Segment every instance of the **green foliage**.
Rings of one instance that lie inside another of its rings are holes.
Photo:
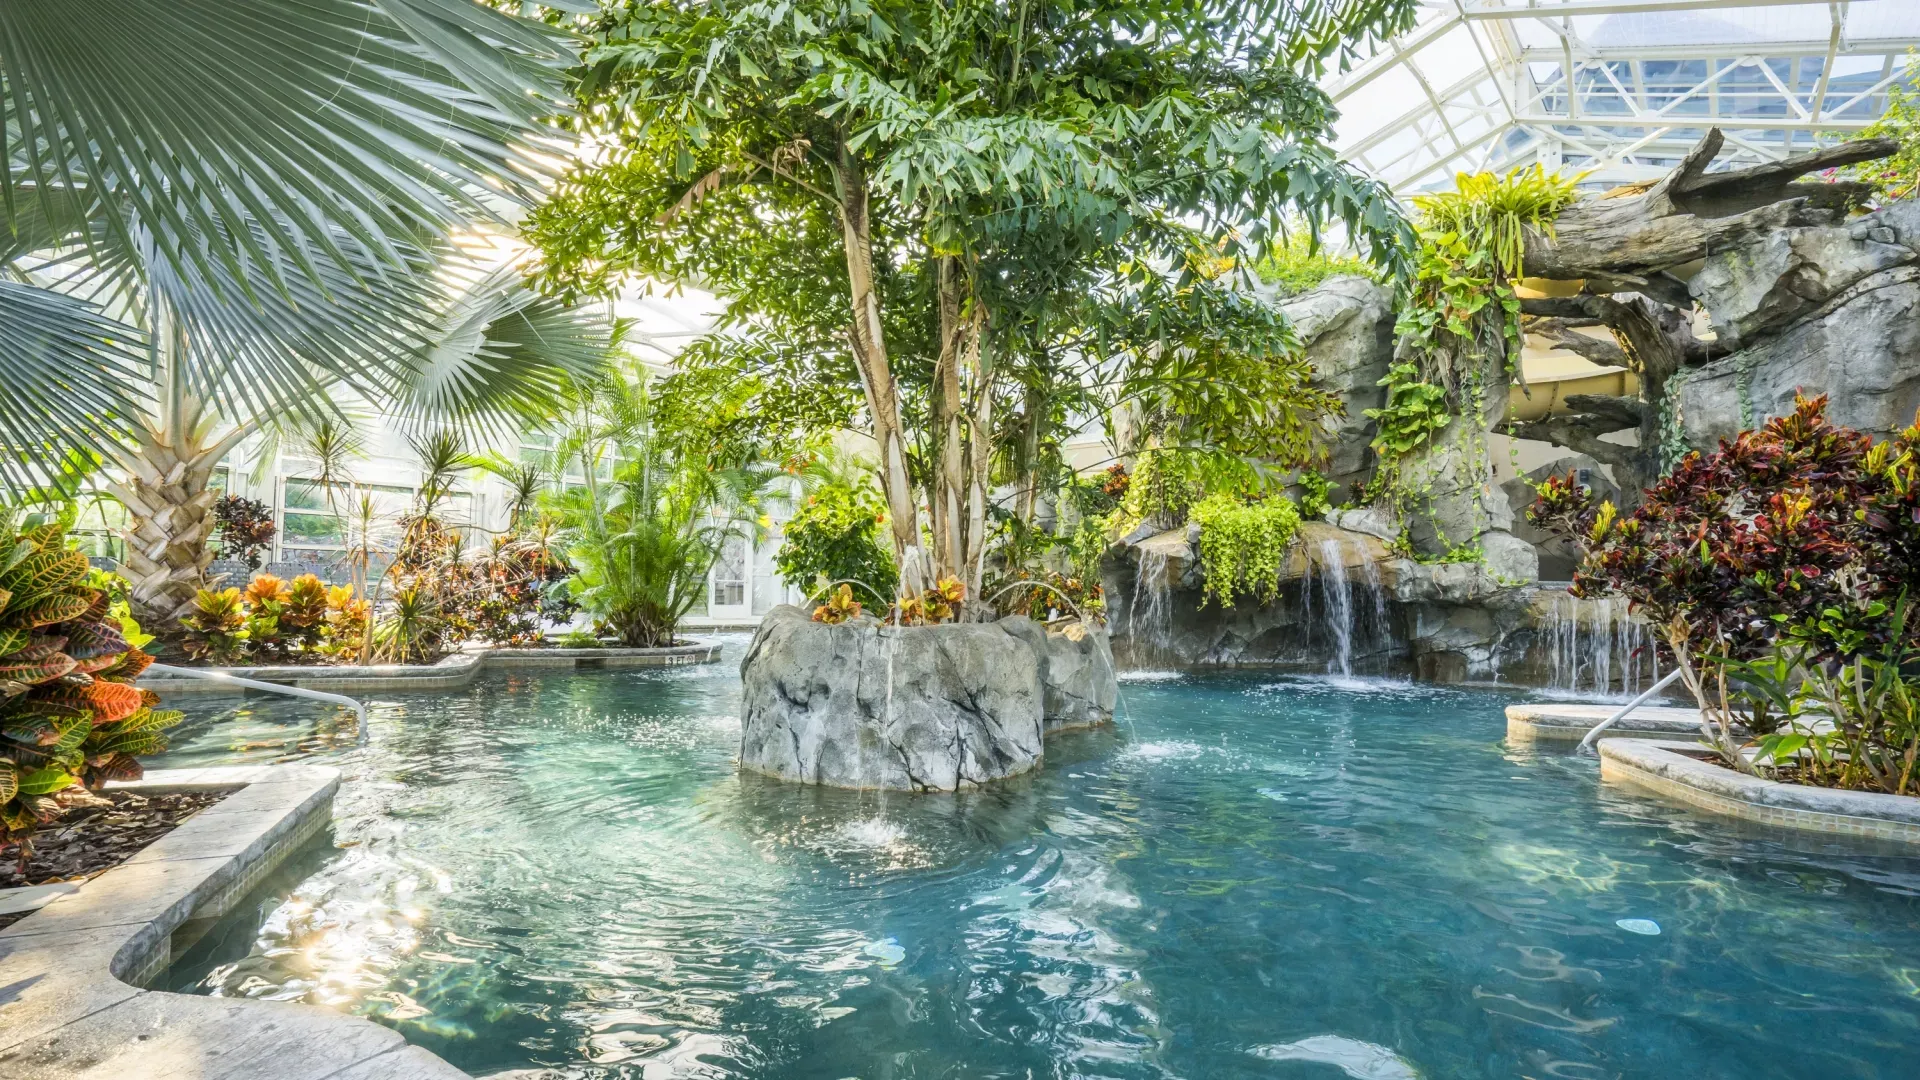
[[[1712,737],[1729,764],[1745,768],[1729,733],[1742,716],[1750,730],[1765,731],[1767,712],[1778,714],[1784,698],[1760,696],[1740,683],[1766,686],[1765,672],[1752,666],[1781,655],[1834,723],[1862,723],[1859,685],[1848,691],[1833,679],[1867,680],[1890,655],[1901,663],[1915,642],[1901,601],[1920,574],[1920,425],[1876,445],[1865,435],[1827,422],[1825,397],[1797,400],[1795,412],[1725,442],[1712,454],[1692,453],[1648,491],[1640,507],[1625,517],[1565,476],[1543,486],[1531,520],[1580,542],[1584,556],[1573,585],[1578,594],[1621,593],[1660,631],[1713,728]],[[1737,676],[1730,691],[1724,674]]]
[[[548,507],[559,521],[571,563],[578,569],[568,586],[579,605],[626,646],[640,647],[670,645],[678,623],[704,595],[707,574],[725,541],[759,529],[758,503],[773,474],[756,466],[719,467],[705,458],[692,456],[658,434],[652,396],[645,381],[616,380],[595,390],[585,419],[563,439],[563,452],[578,461],[586,483],[549,498]],[[599,480],[601,462],[612,464],[611,479]]]
[[[263,502],[229,494],[215,500],[212,510],[217,538],[220,545],[219,558],[244,561],[250,570],[259,570],[262,552],[271,546],[276,532],[272,509]]]
[[[191,385],[193,395],[262,417],[323,410],[314,393],[334,381],[381,400],[417,370],[442,366],[426,356],[439,305],[418,302],[433,295],[431,248],[472,216],[498,218],[501,202],[536,202],[548,170],[533,135],[561,97],[560,72],[572,59],[567,38],[547,28],[471,4],[318,0],[297,4],[117,4],[111,19],[85,20],[55,6],[0,6],[0,81],[10,134],[0,185],[9,228],[0,293],[0,365],[11,392],[0,401],[0,422],[12,449],[0,462],[0,484],[19,491],[69,465],[72,450],[112,457],[155,397]],[[491,356],[457,365],[468,377],[520,378],[521,366]],[[57,250],[63,294],[27,282],[28,270]],[[192,369],[171,391],[149,393],[180,374],[183,357]],[[147,331],[153,334],[163,364],[149,365]]]
[[[1902,80],[1887,87],[1887,107],[1880,117],[1852,138],[1892,138],[1899,144],[1892,156],[1849,167],[1845,172],[1848,178],[1871,184],[1876,191],[1889,199],[1910,198],[1920,195],[1920,56],[1909,50]]]
[[[1382,408],[1365,410],[1365,415],[1376,422],[1376,434],[1372,447],[1384,463],[1391,463],[1411,454],[1451,422],[1446,393],[1441,387],[1419,380],[1417,366],[1410,362],[1397,362],[1390,366],[1388,374],[1378,384],[1388,388],[1388,399]]]
[[[787,585],[812,593],[822,583],[856,582],[862,601],[886,605],[893,600],[898,588],[898,575],[889,543],[882,533],[886,507],[873,488],[830,484],[817,488],[794,517],[785,524],[783,542],[776,558],[776,568]]]
[[[96,788],[108,780],[137,778],[142,770],[135,756],[155,753],[166,746],[163,730],[179,722],[180,713],[154,710],[159,696],[131,685],[153,658],[129,643],[110,592],[93,586],[101,580],[82,553],[70,549],[60,522],[32,522],[20,529],[8,514],[0,528],[8,543],[0,558],[0,842],[20,845],[22,862],[30,854],[33,831],[59,817],[69,790],[82,785]]]
[[[1288,236],[1284,244],[1276,245],[1253,269],[1262,282],[1277,286],[1285,295],[1295,295],[1315,288],[1331,277],[1342,275],[1356,275],[1378,280],[1382,275],[1378,266],[1357,256],[1349,254],[1333,254],[1315,243],[1310,235],[1296,232]]]
[[[353,659],[359,651],[368,606],[349,585],[330,588],[314,574],[301,575],[289,583],[271,574],[257,574],[244,590],[234,587],[220,589],[204,588],[197,591],[192,608],[178,619],[187,634],[183,643],[189,656],[217,665],[278,662],[294,659]]]
[[[1306,468],[1295,477],[1295,483],[1303,489],[1298,505],[1300,516],[1305,519],[1321,519],[1333,506],[1333,485],[1331,480],[1316,470]]]
[[[1229,609],[1239,597],[1266,604],[1277,594],[1280,565],[1301,521],[1293,502],[1279,495],[1250,503],[1225,494],[1215,494],[1194,505],[1189,518],[1200,526],[1199,554],[1205,583],[1203,601],[1212,600]]]

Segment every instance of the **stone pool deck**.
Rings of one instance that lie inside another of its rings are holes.
[[[1615,713],[1621,706],[1616,704],[1528,703],[1507,706],[1508,738],[1518,741],[1579,741],[1594,727]],[[1697,709],[1643,706],[1606,730],[1605,737],[1665,739],[1700,733],[1700,715]]]
[[[229,910],[297,849],[329,829],[339,776],[332,768],[289,766],[152,771],[140,782],[113,786],[140,791],[229,790],[231,795],[196,814],[128,861],[51,900],[33,914],[0,932],[0,1076],[10,1080],[465,1080],[467,1075],[380,1025],[322,1008],[242,999],[203,997],[142,989],[206,923]]]
[[[719,660],[720,646],[711,642],[659,648],[519,648],[479,646],[450,655],[431,665],[310,666],[306,665],[274,665],[203,668],[206,672],[329,692],[448,690],[467,686],[484,670],[529,668],[575,670],[662,667],[709,663]],[[137,680],[139,687],[165,693],[246,692],[214,680],[154,674]]]
[[[1783,783],[1743,774],[1704,759],[1706,751],[1699,743],[1604,738],[1598,742],[1602,780],[1628,784],[1673,798],[1703,810],[1763,824],[1837,835],[1920,844],[1920,798]]]

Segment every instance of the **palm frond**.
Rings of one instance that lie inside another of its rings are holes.
[[[0,485],[15,493],[57,482],[73,467],[75,453],[86,459],[105,455],[111,449],[113,432],[123,429],[128,417],[145,406],[144,388],[150,381],[145,342],[138,331],[103,315],[96,306],[52,291],[0,279],[0,431],[5,433],[0,450]]]
[[[437,338],[409,379],[404,402],[406,411],[429,422],[444,424],[468,417],[481,428],[492,430],[542,420],[562,410],[578,387],[592,387],[606,379],[611,355],[618,343],[621,328],[588,307],[569,307],[525,288],[518,265],[508,263],[489,271],[453,299],[437,331]]]
[[[216,261],[234,281],[248,288],[295,265],[311,277],[319,261],[347,269],[341,238],[406,263],[388,239],[495,213],[490,196],[527,202],[550,165],[529,142],[528,127],[560,99],[559,73],[574,57],[564,34],[463,0],[306,0],[271,4],[233,0],[11,0],[0,7],[0,99],[8,132],[6,169],[0,171],[0,213],[13,222],[37,204],[46,218],[99,217],[118,246],[133,248],[135,224],[146,229],[176,273],[211,278]],[[232,247],[202,242],[218,232],[236,239]]]

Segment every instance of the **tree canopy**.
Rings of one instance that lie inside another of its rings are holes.
[[[602,292],[633,276],[711,287],[729,301],[722,335],[693,351],[681,380],[721,368],[749,382],[774,430],[852,414],[859,404],[881,450],[881,472],[906,589],[924,570],[977,581],[990,480],[1036,466],[1066,426],[1120,413],[1161,439],[1289,462],[1305,460],[1310,419],[1333,402],[1312,392],[1286,321],[1247,290],[1251,266],[1285,236],[1291,213],[1311,231],[1332,220],[1379,262],[1397,263],[1408,234],[1386,191],[1342,165],[1328,149],[1334,110],[1312,78],[1346,48],[1406,26],[1414,7],[1406,0],[952,3],[911,0],[632,4],[607,11],[596,24],[578,87],[581,123],[603,151],[532,218],[548,285],[564,294]],[[921,560],[917,489],[926,492],[935,544],[930,565]]]

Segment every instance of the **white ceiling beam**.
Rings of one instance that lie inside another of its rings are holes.
[[[1724,59],[1736,56],[1754,54],[1783,58],[1828,55],[1830,48],[1828,41],[1778,41],[1632,46],[1587,46],[1584,53],[1576,52],[1582,59],[1624,61],[1678,61]],[[1841,40],[1832,46],[1832,55],[1874,57],[1903,54],[1910,48],[1920,45],[1920,36],[1912,37]],[[1561,47],[1555,46],[1530,46],[1519,51],[1521,63],[1557,63],[1561,57]]]
[[[1462,25],[1464,19],[1456,13],[1417,27],[1401,39],[1396,39],[1393,49],[1378,54],[1332,82],[1326,89],[1330,98],[1336,103],[1383,75],[1456,26]]]
[[[1557,3],[1549,2],[1535,3],[1530,6],[1511,6],[1484,0],[1466,5],[1465,17],[1471,20],[1495,20],[1531,17],[1554,18],[1569,16],[1623,14],[1646,12],[1669,12],[1769,6],[1806,6],[1824,3],[1828,0],[1567,0]]]
[[[1871,120],[1855,119],[1798,120],[1786,117],[1742,117],[1684,114],[1669,114],[1637,118],[1623,115],[1615,117],[1589,115],[1578,118],[1556,115],[1534,113],[1517,116],[1517,122],[1532,125],[1574,125],[1638,130],[1656,126],[1679,128],[1707,128],[1810,131],[1858,131],[1870,126]]]

